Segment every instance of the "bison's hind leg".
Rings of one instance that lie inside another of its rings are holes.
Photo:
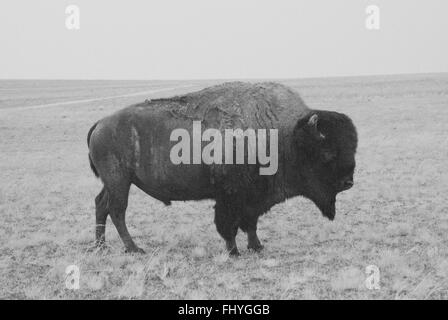
[[[127,253],[144,253],[144,251],[135,244],[127,228],[125,220],[125,215],[127,207],[128,202],[128,198],[130,186],[130,182],[121,181],[120,183],[106,186],[109,197],[109,213],[110,217],[118,232],[120,237],[124,244]]]
[[[96,216],[95,243],[95,247],[100,248],[104,248],[105,244],[105,232],[106,222],[108,214],[108,193],[104,187],[95,199],[96,211]]]
[[[144,251],[136,246],[127,228],[125,220],[125,215],[128,203],[128,199],[131,182],[127,168],[123,167],[119,161],[112,157],[107,162],[103,162],[101,166],[96,166],[99,170],[100,177],[104,185],[103,189],[96,199],[97,210],[96,211],[96,243],[99,245],[104,245],[105,237],[104,235],[107,216],[109,215],[118,232],[120,237],[124,244],[126,252],[144,253]]]

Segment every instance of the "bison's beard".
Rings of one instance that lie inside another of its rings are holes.
[[[336,198],[335,196],[328,196],[330,197],[325,197],[318,199],[311,199],[321,211],[322,215],[332,221],[335,217],[336,212],[335,208]]]

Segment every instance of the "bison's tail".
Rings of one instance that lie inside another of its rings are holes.
[[[98,172],[93,163],[89,152],[88,158],[89,156],[89,161],[91,169],[95,175],[96,177],[100,177],[99,176]],[[90,129],[87,136],[87,142],[88,148],[90,143],[90,138],[93,131],[96,127],[98,123],[97,121]]]

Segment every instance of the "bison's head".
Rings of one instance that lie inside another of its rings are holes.
[[[294,131],[295,148],[297,153],[299,183],[301,187],[300,193],[314,202],[325,216],[331,220],[335,218],[335,203],[337,194],[352,187],[354,183],[353,176],[355,165],[355,156],[357,145],[357,133],[352,121],[346,115],[334,112],[324,111],[313,111],[306,117],[298,121]]]

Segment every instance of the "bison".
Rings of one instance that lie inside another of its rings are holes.
[[[173,201],[212,199],[216,200],[214,221],[218,232],[225,241],[227,249],[231,255],[239,255],[235,239],[239,228],[247,233],[249,250],[260,251],[263,247],[256,234],[258,218],[275,205],[295,196],[303,196],[314,202],[324,216],[331,220],[335,218],[335,203],[337,194],[352,187],[357,143],[356,129],[349,117],[341,113],[309,109],[298,93],[286,86],[276,83],[256,83],[230,82],[180,96],[145,101],[125,108],[95,123],[87,135],[90,165],[95,175],[101,179],[104,186],[95,199],[96,209],[96,246],[101,247],[105,244],[105,223],[109,214],[125,246],[126,252],[144,252],[133,241],[125,223],[125,215],[131,183],[146,193],[168,205]],[[192,133],[193,121],[200,121],[202,129],[213,128],[222,132],[227,129],[276,129],[278,134],[278,168],[275,174],[263,175],[259,174],[260,162],[235,164],[219,163],[174,164],[170,157],[170,151],[176,142],[170,139],[172,131],[181,128]]]

